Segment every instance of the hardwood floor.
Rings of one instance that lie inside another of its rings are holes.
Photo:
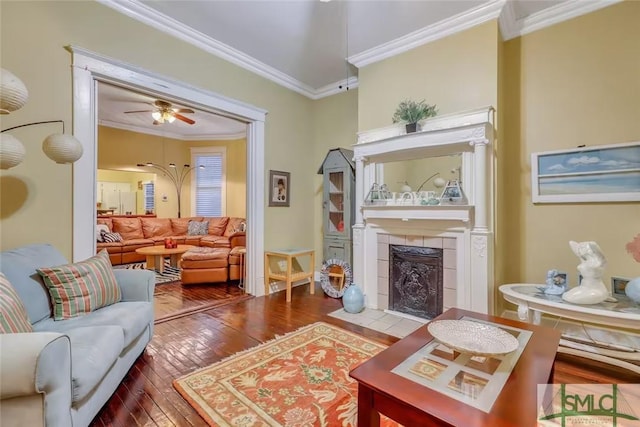
[[[309,295],[308,286],[300,286],[293,289],[292,303],[286,304],[284,291],[267,297],[253,298],[164,322],[156,325],[154,337],[143,354],[136,362],[115,393],[94,420],[91,426],[206,426],[204,422],[173,388],[172,379],[213,363],[242,350],[249,348],[305,325],[318,321],[331,323],[388,345],[396,342],[397,338],[326,316],[341,307],[340,300],[326,297],[318,284],[314,295]],[[559,383],[640,383],[640,375],[633,375],[626,371],[613,369],[607,365],[595,363],[587,363],[583,359],[562,355],[556,359],[553,381]],[[178,309],[178,301],[183,300],[187,304],[206,302],[208,294],[212,299],[220,297],[221,287],[197,286],[162,290],[169,293],[175,292],[175,298],[163,297],[174,302],[173,309]],[[230,288],[230,292],[237,294],[239,290]]]

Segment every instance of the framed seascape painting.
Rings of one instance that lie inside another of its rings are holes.
[[[629,143],[536,153],[531,153],[532,183],[532,198],[534,203],[614,202],[623,202],[640,201],[640,142]]]
[[[290,173],[286,172],[270,170],[269,173],[269,207],[290,207]]]

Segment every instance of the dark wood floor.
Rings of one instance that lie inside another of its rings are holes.
[[[252,347],[280,335],[316,321],[331,323],[388,345],[396,342],[397,338],[326,316],[341,307],[341,301],[325,296],[320,287],[316,287],[315,295],[309,295],[307,286],[300,286],[293,289],[292,303],[286,304],[284,291],[267,297],[253,298],[157,324],[154,337],[143,354],[136,362],[115,393],[93,421],[92,426],[206,426],[204,422],[173,388],[172,379],[213,363],[242,350]],[[632,375],[627,371],[613,369],[607,365],[587,362],[583,359],[561,355],[557,358],[553,378],[555,383],[640,383],[640,375]],[[179,310],[178,301],[182,300],[187,304],[202,304],[206,297],[208,289],[212,299],[220,298],[220,293],[227,285],[212,286],[178,287],[162,289],[165,301],[172,301],[173,309]],[[228,292],[238,293],[237,288],[230,287]],[[169,296],[170,292],[175,292],[174,299]]]

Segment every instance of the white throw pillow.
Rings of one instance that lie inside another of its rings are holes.
[[[110,232],[109,227],[105,224],[97,224],[96,229],[96,241],[99,242],[103,242],[102,234],[103,232],[108,233]]]

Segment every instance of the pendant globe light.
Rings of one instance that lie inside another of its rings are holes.
[[[75,162],[82,156],[83,152],[82,144],[72,135],[64,134],[64,122],[61,120],[51,120],[24,124],[12,127],[1,131],[2,133],[19,128],[24,127],[54,123],[60,123],[62,126],[62,134],[51,134],[43,141],[42,148],[47,157],[60,164],[66,164]],[[3,158],[0,162],[0,169],[8,169],[22,162],[25,152],[24,147],[20,141],[12,135],[6,134],[0,140],[0,154]]]
[[[9,71],[3,68],[0,71],[0,114],[8,114],[19,109],[25,105],[28,99],[28,91],[25,85],[19,78]]]
[[[82,144],[73,136],[64,134],[64,120],[53,120],[29,123],[12,127],[1,131],[1,133],[23,127],[53,123],[62,123],[62,134],[51,134],[43,141],[42,148],[45,154],[57,163],[63,164],[72,163],[78,160],[83,154]],[[27,102],[28,94],[27,88],[19,78],[9,71],[2,67],[0,78],[0,114],[8,114],[21,108]],[[0,169],[8,169],[21,163],[25,155],[25,147],[14,135],[0,135]]]
[[[43,141],[42,148],[46,155],[57,163],[62,164],[72,163],[78,160],[83,155],[83,149],[81,143],[73,136],[66,134],[51,134]]]
[[[26,153],[24,145],[15,137],[9,134],[0,134],[0,169],[8,169],[18,165],[22,162]]]

